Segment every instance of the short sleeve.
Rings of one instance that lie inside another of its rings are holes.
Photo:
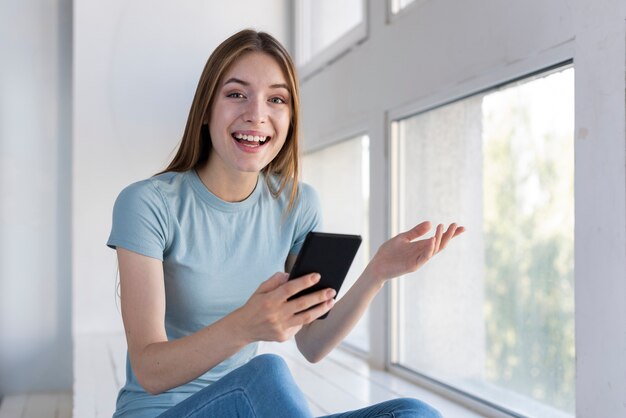
[[[300,183],[300,194],[297,208],[298,214],[295,229],[294,239],[289,254],[294,255],[299,253],[307,234],[311,231],[319,231],[322,227],[322,216],[321,203],[318,195],[313,187],[305,183]]]
[[[168,214],[167,207],[163,198],[156,186],[149,179],[126,187],[120,194],[116,200],[113,211],[112,228],[107,244],[111,248],[115,249],[119,247],[150,257],[162,260],[168,238]]]

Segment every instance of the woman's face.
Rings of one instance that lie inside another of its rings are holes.
[[[210,116],[209,128],[213,148],[209,156],[208,164],[235,174],[235,172],[259,172],[276,157],[285,142],[289,128],[291,115],[290,94],[287,82],[279,64],[269,55],[259,52],[250,52],[239,58],[225,73],[220,85],[217,89]]]

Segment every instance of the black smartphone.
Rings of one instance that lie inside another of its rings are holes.
[[[318,273],[322,276],[319,282],[289,298],[289,300],[326,288],[333,288],[338,293],[348,272],[363,238],[358,235],[338,234],[315,232],[308,232],[300,252],[297,257],[289,276],[289,280],[297,278],[310,273]],[[324,319],[328,314],[324,315],[317,319]]]

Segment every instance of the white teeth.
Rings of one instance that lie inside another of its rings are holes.
[[[243,140],[249,142],[257,142],[262,144],[267,141],[268,137],[263,136],[259,136],[249,135],[238,133],[233,134],[233,136],[239,140]]]

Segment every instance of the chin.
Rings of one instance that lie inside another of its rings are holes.
[[[261,172],[267,165],[267,164],[262,166],[258,165],[252,165],[254,166],[249,165],[245,165],[237,167],[237,170],[243,173],[255,173],[257,174]]]

